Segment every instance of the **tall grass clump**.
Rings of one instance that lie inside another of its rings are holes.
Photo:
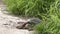
[[[36,34],[60,34],[60,14],[59,16],[60,12],[60,0],[56,0],[55,2],[51,4],[49,10],[48,9],[49,13],[48,11],[47,16],[43,16],[43,19],[40,24],[36,25],[35,28]]]
[[[50,7],[50,3],[51,5],[54,1],[55,3],[55,0],[50,1],[52,0],[4,0],[4,1],[7,6],[7,8],[9,11],[10,12],[13,14],[18,15],[28,16],[37,17],[41,17],[39,16],[47,14],[47,9],[48,11]]]

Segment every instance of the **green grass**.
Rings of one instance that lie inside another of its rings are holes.
[[[36,28],[34,28],[36,32],[36,34],[60,34],[60,18],[57,17],[59,16],[56,16],[52,15],[51,18],[46,19],[46,21],[40,21],[42,22],[34,27]]]
[[[36,32],[36,34],[60,34],[60,14],[59,16],[60,12],[60,8],[59,7],[60,3],[59,5],[60,1],[58,0],[56,1],[52,4],[50,6],[49,12],[47,16],[43,16],[43,20],[39,23],[41,24],[36,25],[34,28]]]
[[[54,3],[56,0],[51,0],[53,1],[49,0],[4,0],[4,1],[7,6],[7,8],[9,11],[10,12],[13,14],[17,15],[28,16],[35,17],[39,16],[39,18],[42,14],[43,15],[47,13],[47,9],[48,11],[50,7],[50,4]]]

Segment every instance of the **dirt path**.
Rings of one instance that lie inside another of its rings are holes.
[[[5,7],[6,6],[2,5],[2,1],[0,0],[0,34],[29,34],[30,33],[31,34],[30,31],[26,30],[21,30],[20,28],[20,30],[15,28],[16,23],[20,21],[22,19],[20,18],[9,15],[3,13],[6,11],[1,11],[5,9]],[[3,25],[5,24],[10,24],[8,25]]]

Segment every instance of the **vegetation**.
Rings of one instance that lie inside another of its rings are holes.
[[[41,20],[40,24],[36,25],[34,28],[37,34],[60,34],[60,0],[4,0],[4,1],[7,6],[7,8],[9,11],[10,12],[13,14],[18,15],[26,16],[33,17],[37,17],[41,19]]]
[[[42,15],[47,14],[47,10],[49,10],[50,3],[51,5],[54,1],[55,3],[55,0],[51,1],[52,0],[47,1],[49,0],[4,0],[6,5],[7,5],[7,9],[10,10],[8,11],[16,15],[20,15],[31,16],[38,16]]]
[[[60,1],[58,0],[56,1],[52,4],[51,4],[49,9],[48,12],[49,10],[48,15],[44,16],[43,15],[43,20],[39,23],[41,24],[36,25],[35,28],[35,29],[37,33],[35,34],[60,34],[60,14],[59,16],[60,12],[60,6],[59,8],[60,3],[59,5]]]

